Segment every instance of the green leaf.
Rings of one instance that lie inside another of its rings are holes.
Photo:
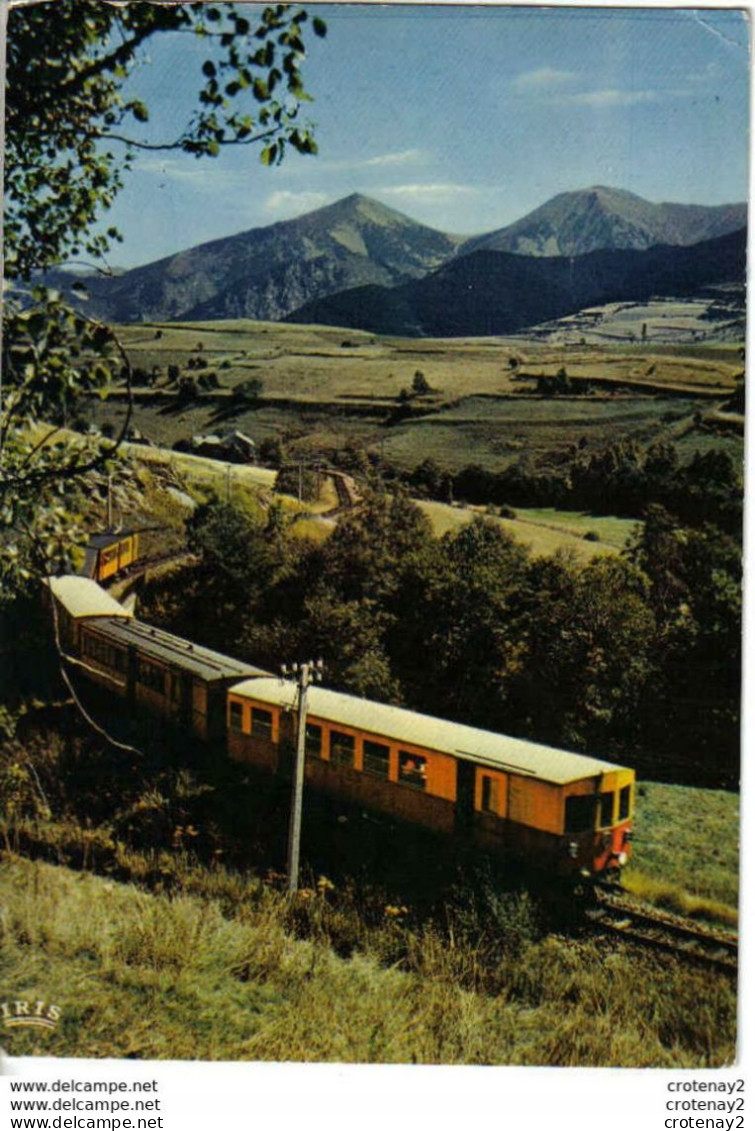
[[[312,23],[313,30],[318,37],[323,38],[327,35],[327,25],[320,17],[314,16]]]

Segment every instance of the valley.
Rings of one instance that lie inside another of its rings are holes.
[[[474,462],[496,471],[528,457],[546,465],[559,462],[574,444],[596,448],[625,439],[647,446],[663,441],[683,443],[688,456],[713,444],[726,449],[738,463],[744,450],[740,416],[716,420],[715,410],[735,396],[742,367],[740,348],[732,343],[691,342],[684,345],[632,342],[579,344],[537,341],[535,336],[416,341],[322,327],[231,321],[227,322],[124,326],[118,331],[134,369],[135,394],[134,425],[149,441],[166,448],[193,436],[233,427],[246,432],[257,442],[278,437],[292,459],[331,459],[349,445],[407,471],[429,458],[452,471]],[[114,429],[125,413],[125,393],[115,390],[106,401],[91,400],[88,411],[95,426]],[[563,368],[573,389],[570,394],[546,395],[538,391],[543,378],[554,378]],[[244,396],[244,384],[252,377],[260,384],[255,397]],[[412,391],[420,373],[424,392]]]

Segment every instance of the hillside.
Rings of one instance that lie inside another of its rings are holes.
[[[112,321],[174,320],[248,318],[276,320],[307,301],[355,286],[373,284],[390,286],[426,274],[451,256],[460,240],[419,224],[366,197],[355,194],[332,205],[293,219],[206,243],[161,260],[127,271],[115,278],[88,278],[89,309]]]
[[[654,204],[630,192],[601,186],[595,186],[584,190],[559,194],[523,218],[504,228],[466,241],[460,250],[463,255],[477,250],[502,251],[529,256],[562,256],[583,255],[595,250],[612,249],[644,250],[656,244],[689,245],[722,236],[744,226],[747,221],[747,206],[743,202],[715,207],[669,203]]]
[[[712,285],[741,281],[745,275],[746,229],[688,247],[657,246],[645,251],[598,251],[575,257],[532,257],[481,249],[453,260],[423,279],[391,288],[372,286],[362,287],[310,303],[286,317],[288,321],[353,327],[380,333],[440,337],[508,334],[600,304],[618,301],[643,301],[655,297],[689,297]]]
[[[396,287],[421,278],[458,258],[462,260],[478,252],[509,252],[523,258],[583,255],[600,250],[645,250],[654,245],[689,245],[725,235],[746,224],[746,206],[738,204],[718,207],[651,203],[619,189],[595,188],[559,195],[512,226],[467,240],[428,227],[358,193],[297,218],[242,232],[193,247],[157,261],[110,276],[88,276],[85,281],[89,292],[87,311],[115,322],[211,320],[241,318],[277,321],[330,296],[357,288],[375,288],[364,295],[367,306],[378,308],[380,325],[411,324],[412,316]],[[63,270],[48,274],[47,283],[68,292],[73,277]],[[390,297],[376,288],[391,288]]]

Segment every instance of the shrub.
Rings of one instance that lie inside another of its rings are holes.
[[[263,381],[259,378],[254,377],[246,380],[234,386],[233,395],[235,399],[246,401],[256,401],[262,394],[264,387]]]

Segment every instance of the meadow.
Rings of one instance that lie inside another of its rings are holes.
[[[742,366],[739,348],[731,344],[689,343],[670,347],[655,343],[550,344],[524,337],[468,339],[397,339],[335,328],[241,321],[130,325],[118,330],[136,372],[137,396],[135,423],[154,442],[170,448],[178,439],[232,425],[256,438],[281,437],[293,457],[330,456],[348,442],[407,469],[430,457],[452,470],[474,461],[496,471],[525,456],[556,461],[574,444],[604,445],[626,439],[644,445],[690,434],[688,449],[699,438],[710,444],[710,434],[701,432],[695,418],[734,393]],[[180,400],[168,379],[169,366],[183,374],[214,373],[220,387]],[[537,378],[555,376],[563,367],[579,389],[592,380],[597,386],[588,396],[538,396]],[[125,405],[117,398],[93,407],[94,422],[116,425]],[[249,380],[261,381],[261,393],[250,401],[233,394]],[[419,373],[426,391],[416,396],[411,388]]]
[[[707,1067],[732,1063],[736,1024],[736,994],[729,978],[614,941],[549,927],[538,893],[483,888],[451,891],[443,916],[427,917],[382,893],[313,874],[295,899],[283,895],[275,877],[232,871],[218,863],[203,867],[178,843],[171,849],[138,852],[112,840],[112,832],[36,823],[37,852],[44,841],[63,860],[77,841],[89,845],[89,866],[109,843],[113,878],[20,857],[11,849],[25,822],[12,831],[6,818],[1,830],[10,846],[0,867],[0,952],[6,983],[27,994],[40,991],[63,1008],[62,1022],[54,1033],[14,1030],[3,1037],[11,1055],[406,1063]],[[680,884],[699,886],[733,913],[736,900],[736,796],[646,783],[640,800],[634,874],[669,886],[669,862]],[[705,862],[705,845],[712,834],[722,851],[717,870]],[[680,816],[693,807],[704,819],[693,829]]]

